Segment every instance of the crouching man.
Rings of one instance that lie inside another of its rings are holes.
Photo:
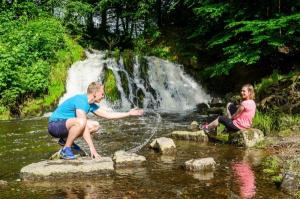
[[[65,101],[54,111],[49,119],[48,131],[52,137],[59,138],[59,143],[64,146],[59,155],[64,159],[76,159],[71,149],[71,147],[75,149],[80,150],[79,146],[74,143],[74,140],[79,137],[83,137],[89,147],[90,151],[91,157],[96,159],[100,159],[101,157],[97,152],[94,146],[92,139],[91,134],[99,130],[100,126],[98,122],[87,119],[87,114],[91,112],[100,117],[108,119],[117,119],[126,117],[131,116],[141,116],[145,112],[141,109],[132,109],[128,112],[107,112],[94,103],[99,103],[104,97],[104,86],[96,82],[92,82],[87,89],[87,94],[76,95],[70,98]]]

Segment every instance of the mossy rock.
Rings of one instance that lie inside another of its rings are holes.
[[[229,143],[233,144],[237,146],[246,147],[252,147],[261,142],[264,140],[264,135],[262,131],[258,129],[251,128],[249,129],[241,130],[237,132],[233,132],[229,134]]]
[[[106,98],[111,102],[115,102],[121,99],[121,96],[119,91],[118,90],[117,86],[117,82],[112,70],[107,68],[105,71],[104,83],[105,89]]]
[[[125,49],[122,53],[123,62],[125,70],[131,75],[133,75],[134,58],[135,58],[134,52],[131,50],[126,49],[126,51]]]

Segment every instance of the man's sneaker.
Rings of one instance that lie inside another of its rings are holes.
[[[58,144],[62,146],[64,146],[66,142],[65,138],[61,138],[58,140]],[[73,149],[79,151],[81,151],[81,149],[78,145],[73,142],[72,146],[70,147]]]
[[[70,147],[64,147],[60,152],[60,156],[62,159],[71,160],[76,159],[76,158],[72,151]]]

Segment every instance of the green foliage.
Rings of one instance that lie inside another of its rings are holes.
[[[260,83],[256,84],[255,85],[256,92],[257,96],[260,96],[260,93],[265,90],[270,86],[275,84],[279,82],[278,81],[284,77],[285,76],[280,75],[277,71],[273,71],[273,73],[268,77],[262,79]]]
[[[35,98],[39,98],[49,93],[53,80],[51,74],[54,70],[55,63],[58,63],[60,58],[57,53],[61,50],[70,52],[69,46],[65,35],[66,30],[60,22],[52,17],[50,17],[39,8],[35,8],[31,14],[28,10],[37,6],[29,2],[20,4],[17,4],[8,11],[4,11],[0,12],[0,73],[0,106],[6,108],[1,110],[2,114],[7,116],[7,110],[12,114],[19,115],[22,108],[21,104],[30,101]],[[60,72],[66,73],[66,68]],[[40,106],[44,103],[42,99]],[[21,15],[20,17],[16,18],[17,15]],[[68,61],[68,65],[72,64]]]
[[[274,126],[273,115],[269,114],[265,114],[259,111],[256,111],[255,118],[254,116],[253,123],[253,127],[262,130],[266,135],[270,135],[274,129],[275,128]]]

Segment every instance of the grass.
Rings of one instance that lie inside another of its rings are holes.
[[[21,112],[21,116],[39,115],[46,111],[50,110],[58,101],[59,97],[65,92],[65,84],[67,76],[68,68],[75,62],[79,60],[83,57],[83,48],[79,45],[71,38],[65,35],[64,39],[67,45],[67,48],[56,52],[57,62],[52,65],[51,71],[49,75],[49,81],[50,83],[48,87],[48,94],[42,97],[34,99],[34,98],[29,99],[22,105]]]
[[[259,129],[263,131],[265,135],[272,135],[287,136],[291,135],[293,130],[291,129],[295,126],[299,126],[300,122],[300,116],[296,115],[289,115],[281,113],[271,112],[263,113],[257,110],[254,118],[253,121],[253,127]]]

